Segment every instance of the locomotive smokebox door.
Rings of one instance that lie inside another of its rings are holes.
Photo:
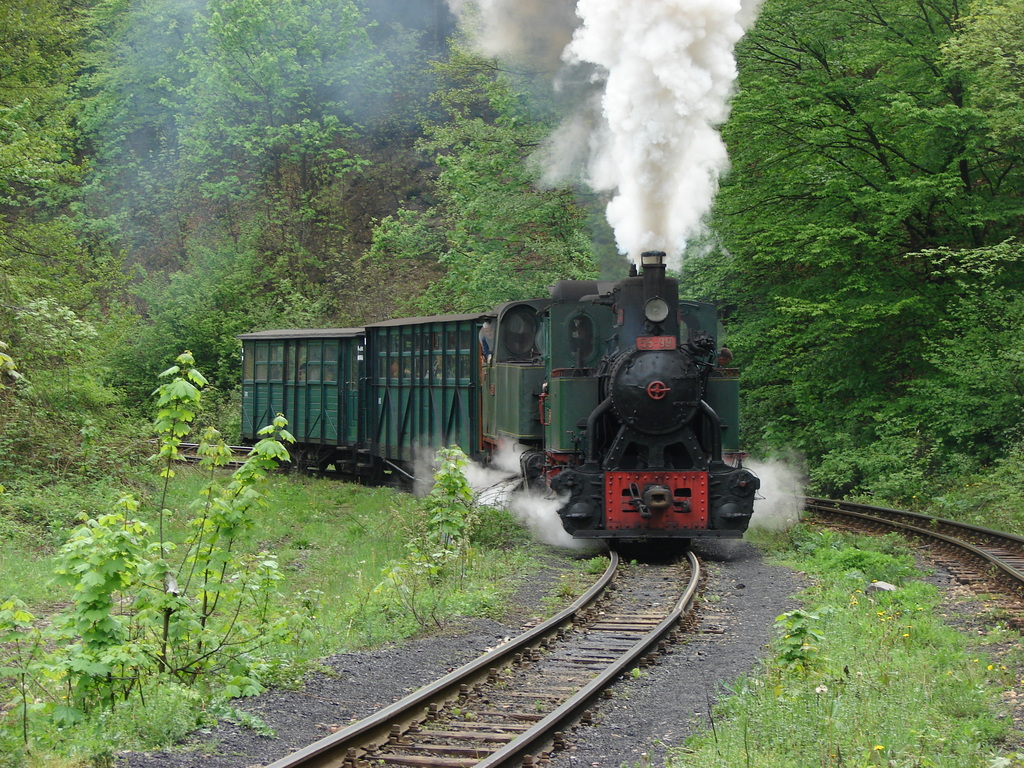
[[[611,397],[616,414],[623,423],[644,434],[664,434],[678,430],[680,425],[690,421],[700,404],[701,397],[699,372],[690,358],[679,353],[674,347],[669,350],[632,349],[619,357],[611,372]]]

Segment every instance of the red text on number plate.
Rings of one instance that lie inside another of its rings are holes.
[[[653,337],[638,337],[636,346],[638,350],[671,350],[676,348],[676,336],[655,336]]]

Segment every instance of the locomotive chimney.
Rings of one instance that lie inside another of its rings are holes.
[[[643,272],[644,314],[647,320],[654,324],[661,333],[661,325],[669,315],[670,311],[665,283],[666,271],[665,259],[667,255],[663,251],[648,251],[641,254],[641,261]]]
[[[665,269],[665,265],[666,253],[662,251],[646,251],[641,254],[641,263],[645,276],[652,267],[656,272],[660,267],[660,273],[664,275]]]

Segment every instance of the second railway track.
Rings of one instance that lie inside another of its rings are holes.
[[[701,578],[700,562],[690,553],[684,563],[622,565],[614,554],[605,573],[592,589],[562,613],[385,709],[272,764],[271,768],[406,766],[425,768],[464,768],[543,764],[562,743],[562,733],[576,721],[588,721],[590,708],[610,685],[663,645],[692,607]]]
[[[825,499],[808,498],[805,502],[806,510],[818,518],[865,530],[880,531],[897,531],[924,542],[928,554],[952,572],[959,581],[981,592],[997,592],[1006,595],[1010,601],[1005,607],[1010,617],[1009,622],[1019,628],[1024,627],[1024,537],[912,512]]]

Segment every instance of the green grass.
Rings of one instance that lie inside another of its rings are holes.
[[[315,616],[304,642],[266,648],[261,680],[265,684],[293,686],[327,654],[400,641],[419,632],[434,631],[465,616],[500,616],[518,575],[531,567],[530,538],[507,513],[481,508],[465,555],[448,572],[417,582],[413,601],[400,589],[388,588],[384,574],[387,565],[408,555],[407,543],[425,530],[424,504],[406,493],[296,475],[272,475],[266,494],[267,505],[255,513],[256,523],[234,546],[238,551],[274,553],[283,578],[276,584],[281,604],[304,604]],[[151,749],[166,745],[219,717],[234,715],[222,692],[199,685],[189,689],[165,680],[145,690],[145,706],[136,696],[111,711],[93,711],[85,721],[50,734],[44,726],[30,727],[35,742],[32,750],[22,750],[20,706],[0,715],[0,767],[104,765],[117,749]],[[8,497],[0,511],[1,598],[17,595],[40,619],[70,602],[71,592],[53,587],[54,555],[82,512],[94,516],[113,511],[120,489],[54,488],[27,513],[26,499]],[[182,542],[189,533],[189,521],[199,515],[197,500],[209,477],[190,467],[181,467],[169,487],[162,524],[167,542]],[[157,530],[162,490],[155,485],[136,490],[142,501],[137,516]],[[0,677],[0,701],[16,700],[15,677]],[[0,668],[5,667],[4,648],[0,647]]]
[[[422,523],[420,503],[410,495],[386,488],[368,488],[335,480],[283,474],[271,478],[266,507],[257,513],[257,525],[241,546],[254,551],[266,550],[275,554],[286,577],[280,588],[288,600],[315,600],[318,604],[319,638],[310,653],[322,655],[344,648],[363,648],[402,639],[420,628],[388,609],[387,616],[375,615],[381,599],[376,593],[385,565],[404,556],[406,544]],[[31,499],[7,499],[7,513],[0,516],[0,597],[19,596],[34,613],[44,614],[69,595],[53,588],[53,555],[76,523],[77,514],[95,515],[111,510],[121,491],[105,487],[77,488],[36,489]],[[493,585],[509,585],[506,575],[527,566],[528,560],[520,549],[529,539],[507,513],[485,509],[474,537],[476,543],[459,598],[445,610],[442,620],[455,613],[493,614],[499,611],[503,593]],[[198,513],[193,507],[209,477],[188,466],[179,468],[170,485],[164,522],[166,539],[179,542],[188,534],[187,522]],[[155,485],[142,493],[143,501],[138,517],[156,527],[159,490]]]
[[[858,538],[805,528],[760,541],[782,562],[812,575],[817,585],[803,594],[804,609],[786,615],[761,670],[734,683],[714,714],[714,725],[671,752],[669,767],[873,766],[1006,768],[1024,763],[1000,746],[1010,724],[999,709],[999,693],[1014,683],[1014,671],[1024,664],[1019,653],[990,659],[985,646],[1007,640],[1008,633],[995,620],[988,634],[968,637],[943,623],[941,595],[921,580],[899,539]],[[323,655],[397,641],[468,615],[499,615],[517,573],[530,568],[531,554],[526,534],[505,514],[484,509],[474,531],[474,545],[459,570],[442,583],[424,581],[416,598],[428,608],[418,621],[401,599],[381,588],[385,566],[407,555],[407,542],[424,527],[421,502],[403,493],[293,475],[272,477],[267,500],[243,548],[276,553],[284,579],[278,586],[285,600],[307,602],[316,613],[314,636],[300,647],[277,648],[265,682],[293,686]],[[126,704],[60,734],[60,742],[39,742],[28,758],[14,756],[19,743],[11,716],[0,744],[0,766],[80,766],[103,763],[118,748],[153,749],[219,717],[233,717],[233,709],[213,692],[165,686],[147,697],[147,708]],[[53,554],[81,511],[94,515],[111,508],[118,492],[99,483],[91,487],[53,488],[30,498],[9,497],[0,503],[0,595],[18,594],[40,616],[67,597],[51,587]],[[168,538],[181,541],[196,510],[190,508],[207,479],[193,468],[183,468],[172,482],[165,525]],[[581,561],[547,605],[571,599],[604,561]],[[900,585],[898,592],[866,595],[863,588],[875,578]],[[146,491],[140,515],[155,525],[156,490]]]
[[[64,597],[52,587],[52,556],[65,540],[68,533],[76,524],[79,514],[92,514],[111,505],[124,490],[115,488],[113,483],[103,481],[11,487],[0,496],[0,600],[16,594],[35,609],[44,611]]]
[[[1024,494],[1020,491],[1024,485],[1024,449],[1017,448],[988,470],[950,485],[934,496],[920,499],[927,513],[1006,532],[1024,534]]]
[[[267,505],[259,514],[259,523],[244,546],[253,551],[266,550],[275,554],[286,577],[280,587],[287,600],[305,600],[317,604],[317,638],[301,650],[309,660],[342,650],[366,648],[400,640],[427,629],[380,590],[386,565],[407,555],[407,542],[423,528],[422,503],[412,495],[388,488],[369,488],[340,481],[292,474],[273,478]],[[438,589],[434,627],[463,615],[498,615],[515,581],[508,577],[529,567],[530,559],[521,548],[529,545],[529,538],[505,511],[482,510],[471,550],[456,589],[449,583]],[[195,469],[187,469],[174,479],[170,507],[183,510],[196,497],[206,479]],[[175,514],[169,536],[180,539],[186,531],[183,524],[191,514]]]
[[[1019,649],[999,658],[986,654],[986,645],[1006,641],[1008,632],[997,623],[984,635],[968,636],[943,622],[943,597],[936,588],[918,579],[897,539],[847,536],[800,527],[789,537],[774,537],[782,562],[806,572],[817,582],[802,595],[804,608],[781,616],[770,655],[758,671],[733,683],[713,713],[714,724],[669,753],[668,768],[735,768],[742,765],[769,768],[864,766],[969,768],[1023,766],[1022,756],[1002,747],[1011,722],[999,703],[999,694],[1014,684],[1014,671],[1024,662]],[[896,591],[865,593],[873,578],[901,585]]]

